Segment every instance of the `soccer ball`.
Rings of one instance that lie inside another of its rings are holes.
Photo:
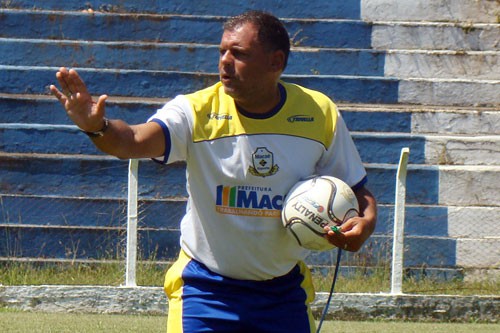
[[[285,198],[281,215],[283,224],[293,235],[301,246],[310,250],[323,251],[335,248],[324,236],[326,233],[324,229],[325,226],[339,226],[344,223],[348,219],[359,215],[359,209],[358,202],[354,193],[350,187],[344,182],[337,178],[329,176],[315,176],[302,181],[294,185]]]

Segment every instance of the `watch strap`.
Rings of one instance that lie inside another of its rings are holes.
[[[82,130],[80,130],[88,136],[92,138],[102,137],[109,126],[109,121],[108,119],[104,117],[103,119],[104,121],[103,127],[98,131],[94,132],[90,132]]]

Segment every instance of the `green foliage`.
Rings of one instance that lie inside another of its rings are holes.
[[[1,262],[0,267],[0,283],[4,285],[103,285],[118,286],[124,284],[125,268],[124,262],[92,263],[44,263],[22,262]],[[442,280],[428,277],[418,278],[405,278],[402,292],[417,294],[487,295],[498,295],[500,288],[500,279],[467,281],[463,279]],[[335,288],[335,292],[342,293],[362,292],[369,293],[390,292],[390,272],[389,268],[382,267],[368,270],[359,270],[354,273],[339,276]],[[150,261],[140,261],[137,268],[137,284],[141,286],[163,286],[164,276],[169,264],[161,264]],[[333,275],[333,269],[314,271],[313,276],[314,284],[317,291],[330,291]]]
[[[22,262],[4,262],[0,264],[0,280],[3,285],[41,285],[45,284],[64,285],[120,285],[123,280],[123,264],[119,263],[99,264],[77,263],[44,263]]]
[[[364,271],[360,270],[353,273],[342,275],[340,273],[335,285],[335,292],[344,293],[358,292],[361,293],[371,293],[388,292],[390,289],[390,271],[385,268],[375,268],[368,271]],[[319,291],[329,291],[333,280],[334,269],[333,268],[326,272],[313,274],[313,278],[316,290]]]

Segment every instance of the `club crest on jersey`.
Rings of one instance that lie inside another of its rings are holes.
[[[252,175],[256,176],[265,177],[273,175],[277,173],[280,167],[276,164],[274,164],[274,157],[273,153],[269,151],[266,147],[258,147],[252,155],[252,163],[248,170]]]

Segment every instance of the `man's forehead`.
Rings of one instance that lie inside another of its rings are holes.
[[[257,30],[255,26],[251,23],[243,23],[231,29],[226,30],[223,32],[221,44],[223,42],[234,44],[232,43],[239,44],[247,44],[257,41]]]

